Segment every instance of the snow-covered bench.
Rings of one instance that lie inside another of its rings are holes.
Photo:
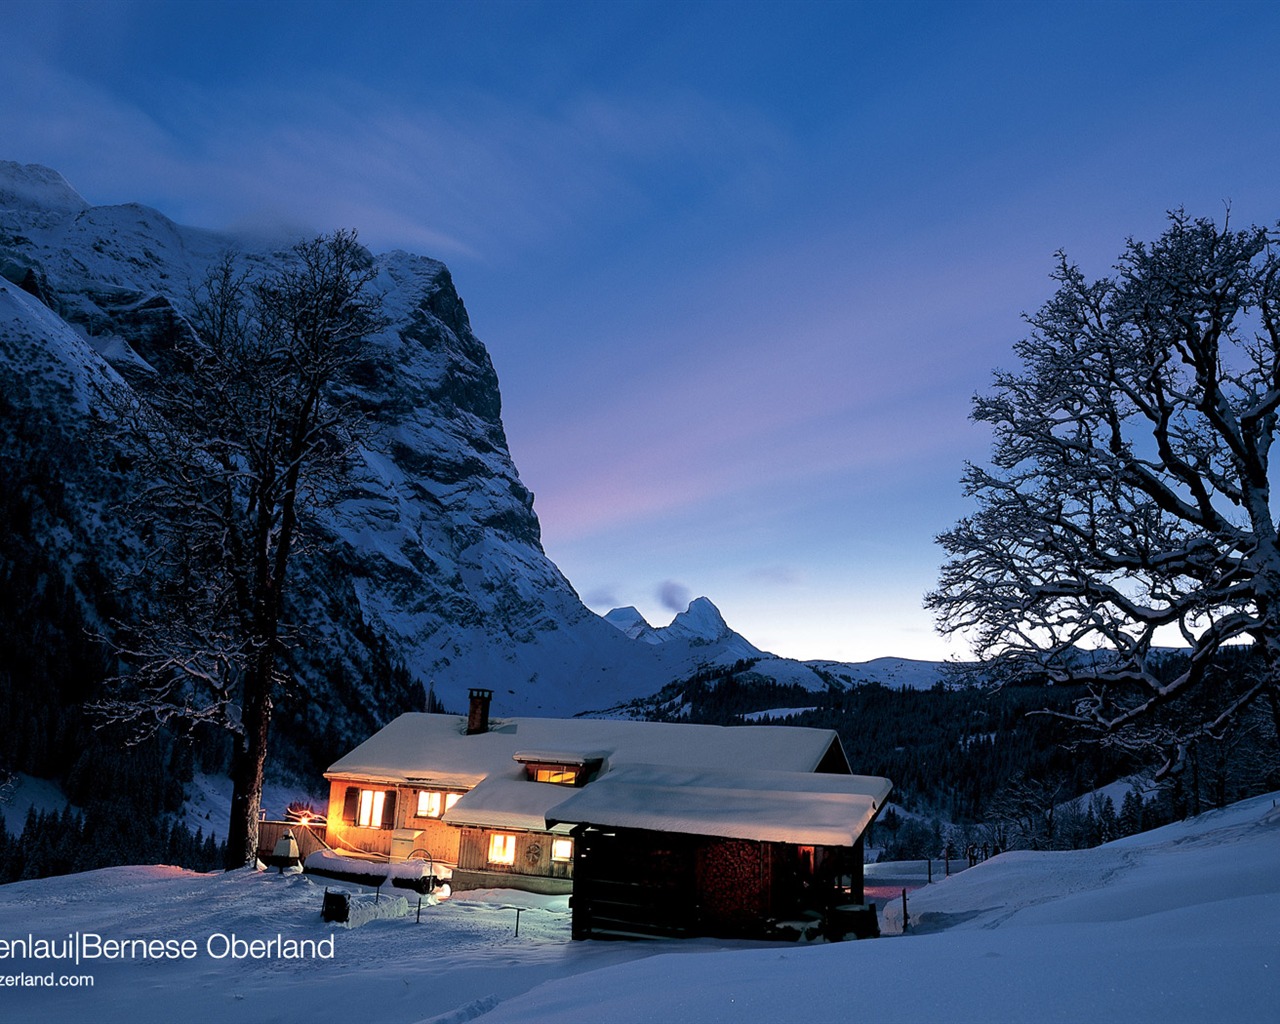
[[[452,867],[426,859],[415,859],[394,863],[374,860],[331,850],[320,850],[307,857],[303,867],[305,873],[378,889],[389,880],[393,887],[407,889],[423,894],[447,895],[450,887],[448,881],[452,876]]]

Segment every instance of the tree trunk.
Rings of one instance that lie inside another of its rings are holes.
[[[272,703],[269,692],[265,692],[272,678],[269,668],[265,677],[259,676],[247,681],[242,716],[243,733],[238,739],[231,766],[232,796],[225,865],[226,870],[234,870],[255,863],[258,841],[262,786]]]

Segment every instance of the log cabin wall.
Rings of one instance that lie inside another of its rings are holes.
[[[344,808],[348,790],[375,788],[371,783],[333,778],[330,782],[330,792],[327,821],[327,840],[330,846],[389,856],[393,833],[391,829],[359,827],[344,821]],[[396,813],[399,814],[401,800],[397,797]],[[380,787],[394,791],[395,787]]]
[[[574,829],[575,855],[572,912],[572,938],[654,936],[681,937],[698,933],[695,875],[696,850],[691,836],[638,830],[607,829],[582,824]]]
[[[461,833],[457,863],[459,869],[475,872],[517,876],[529,876],[568,880],[573,878],[573,859],[553,860],[553,842],[570,837],[547,833],[477,828],[463,828],[455,831]],[[489,859],[491,841],[494,834],[514,836],[515,846],[513,864],[495,863]]]
[[[818,847],[581,825],[574,830],[577,839],[572,930],[574,939],[652,935],[679,937],[697,935],[731,938],[776,938],[778,922],[804,917],[807,912],[827,913],[828,908],[862,900],[861,847]],[[852,881],[853,894],[841,887]]]
[[[772,877],[768,911],[775,919],[795,916],[798,911],[826,911],[835,906],[863,903],[864,890],[863,841],[861,837],[853,847],[769,844],[772,861]]]
[[[327,832],[330,845],[389,857],[395,829],[408,828],[422,831],[414,847],[424,849],[435,861],[456,864],[459,856],[460,831],[436,818],[417,815],[419,788],[406,786],[381,786],[365,781],[336,779],[331,781]],[[376,789],[395,794],[394,818],[387,826],[363,827],[344,821],[344,812],[348,799],[347,794],[349,790]]]
[[[415,848],[424,849],[435,861],[453,864],[458,862],[460,851],[460,830],[437,819],[429,817],[420,817],[416,815],[416,790],[408,790],[407,802],[411,804],[399,827],[421,830],[422,834],[416,841]]]

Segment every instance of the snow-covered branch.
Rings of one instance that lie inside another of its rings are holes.
[[[1177,211],[1164,235],[1152,244],[1130,241],[1113,277],[1091,282],[1061,255],[1054,275],[1059,290],[1029,321],[1030,335],[1016,347],[1023,369],[995,373],[993,392],[974,398],[974,417],[994,427],[992,467],[968,466],[964,485],[978,510],[938,538],[948,554],[937,589],[926,598],[942,630],[970,636],[977,653],[1058,680],[1088,684],[1092,695],[1067,718],[1100,734],[1152,740],[1145,723],[1161,718],[1160,743],[1168,750],[1183,738],[1219,732],[1260,697],[1268,699],[1280,727],[1280,546],[1271,501],[1269,455],[1280,416],[1280,267],[1267,229],[1227,230]],[[1224,682],[1220,667],[1230,648],[1243,644],[1264,653],[1250,662],[1249,679]],[[1170,675],[1161,647],[1185,648],[1185,664]],[[1194,696],[1208,688],[1225,696],[1207,703]]]

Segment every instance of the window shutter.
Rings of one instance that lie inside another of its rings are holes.
[[[397,790],[390,790],[386,792],[383,811],[382,826],[383,829],[395,829],[396,815]]]
[[[352,825],[356,822],[358,809],[359,797],[359,788],[355,786],[348,786],[345,792],[343,808],[342,819],[346,824]]]

